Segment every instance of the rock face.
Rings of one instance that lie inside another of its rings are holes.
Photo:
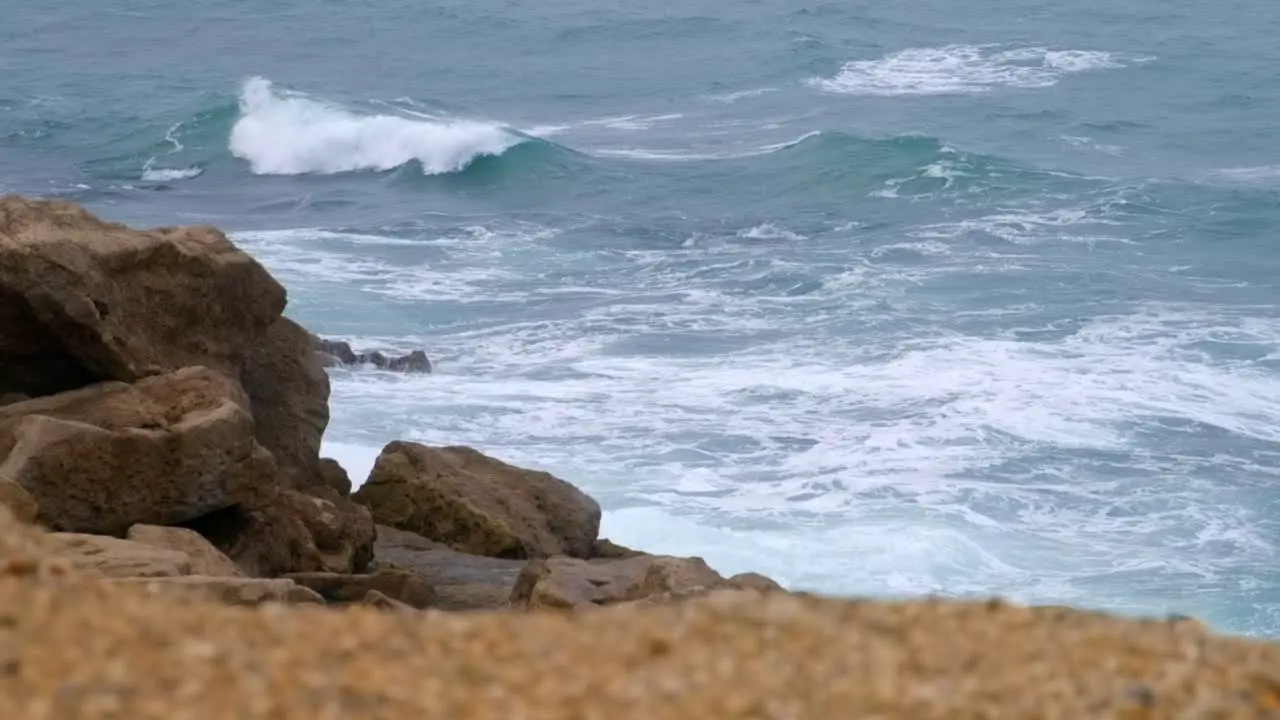
[[[685,599],[721,589],[767,591],[782,588],[769,578],[753,573],[726,579],[707,565],[700,557],[684,558],[665,556],[638,555],[620,559],[586,561],[565,557],[532,560],[521,572],[512,591],[510,602],[513,607],[574,609],[629,602]]]
[[[203,227],[141,231],[101,221],[75,205],[59,201],[37,201],[12,196],[0,198],[0,395],[14,392],[36,397],[74,389],[105,380],[135,381],[144,377],[199,364],[237,378],[248,350],[263,336],[285,308],[285,291],[260,264],[234,246],[217,230]]]
[[[44,547],[50,555],[66,558],[75,571],[94,573],[110,578],[140,577],[145,578],[189,576],[192,570],[192,561],[186,553],[131,541],[97,535],[70,533],[51,533],[44,538]]]
[[[317,361],[326,367],[372,365],[379,369],[415,373],[432,373],[432,366],[428,357],[424,351],[416,350],[406,355],[397,357],[388,357],[380,351],[356,353],[347,342],[322,339],[316,339],[314,346]]]
[[[195,575],[215,577],[241,577],[245,574],[237,565],[202,536],[195,532],[181,527],[165,527],[149,525],[135,525],[128,530],[127,540],[159,548],[185,553],[191,561],[191,573]]]
[[[244,408],[245,397],[235,382],[212,370],[195,367],[141,380],[132,385],[114,382],[0,407],[0,473],[24,487],[38,501],[40,521],[52,529],[118,535],[137,523],[164,525],[183,522],[236,503],[251,501],[262,488],[273,484],[274,465],[270,456],[253,439],[253,420]]]
[[[579,489],[547,473],[514,467],[467,447],[435,448],[397,440],[384,447],[367,481],[352,497],[371,508],[375,522],[407,530],[467,553],[502,558],[546,557],[561,554],[584,558],[592,556],[601,518],[600,506]]]

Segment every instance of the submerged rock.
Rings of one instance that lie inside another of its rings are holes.
[[[373,365],[377,369],[414,373],[432,373],[431,361],[423,350],[416,350],[404,356],[389,357],[380,351],[356,353],[347,342],[317,338],[315,348],[316,356],[324,367]]]

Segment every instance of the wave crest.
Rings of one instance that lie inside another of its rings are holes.
[[[278,93],[268,79],[255,77],[245,81],[239,100],[240,116],[231,130],[228,148],[233,155],[248,162],[253,174],[265,175],[331,174],[358,171],[386,171],[417,161],[426,175],[460,172],[479,156],[499,155],[524,139],[495,124],[475,121],[413,119],[391,115],[365,115],[299,95]]]

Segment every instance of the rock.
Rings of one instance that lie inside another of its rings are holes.
[[[0,478],[0,506],[7,507],[17,520],[26,523],[35,523],[38,512],[38,505],[35,499],[21,486],[14,482]]]
[[[378,369],[414,373],[432,373],[432,364],[424,351],[416,350],[404,356],[389,358],[383,353],[379,351],[355,353],[348,342],[316,338],[313,349],[318,362],[325,367],[371,365]]]
[[[672,600],[693,597],[716,589],[738,589],[744,587],[727,580],[697,557],[685,558],[665,556],[640,555],[621,559],[585,561],[564,556],[531,560],[521,572],[511,593],[510,603],[513,607],[530,608],[544,607],[570,609],[647,600]]]
[[[285,289],[255,260],[235,247],[221,232],[209,227],[166,228],[144,231],[102,221],[70,202],[0,197],[0,396],[14,391],[38,398],[108,380],[132,381],[190,366],[202,365],[238,378],[248,349],[257,344],[284,310]]]
[[[562,554],[585,558],[593,553],[601,516],[600,505],[576,487],[547,473],[514,467],[467,447],[434,448],[398,440],[385,446],[369,477],[352,498],[370,507],[376,522],[416,533],[469,554],[518,559]]]
[[[758,573],[741,573],[730,577],[727,581],[728,585],[734,588],[748,590],[755,590],[759,592],[785,592],[785,588],[773,579]]]
[[[298,585],[290,580],[278,579],[189,576],[185,577],[150,578],[133,578],[114,580],[114,583],[140,586],[147,594],[160,594],[172,597],[205,598],[231,605],[254,606],[269,602],[293,604],[324,604],[323,598],[310,589]]]
[[[157,547],[147,544],[105,536],[73,533],[51,533],[43,537],[44,546],[49,555],[66,558],[74,571],[98,574],[110,578],[140,577],[145,578],[185,576],[191,573],[192,561],[186,553]]]
[[[394,567],[403,568],[428,579],[434,588],[435,596],[434,607],[441,610],[458,611],[495,609],[505,607],[516,579],[524,565],[523,561],[497,559],[464,554],[411,533],[384,526],[378,526],[374,552],[378,568]]]
[[[253,347],[241,377],[243,385],[251,401],[257,441],[275,457],[285,486],[300,489],[322,482],[319,454],[322,435],[329,421],[328,399],[331,391],[328,375],[312,351],[315,340],[310,333],[288,318],[281,317],[269,328],[264,339]]]
[[[253,420],[243,407],[247,402],[237,383],[208,368],[193,367],[127,384],[110,382],[0,408],[0,474],[23,486],[39,503],[39,520],[51,529],[122,536],[134,524],[173,525],[237,503],[250,503],[274,483],[275,466],[269,454],[254,441]]]
[[[647,554],[617,544],[608,539],[601,538],[595,541],[591,558],[618,559],[641,556]]]
[[[352,483],[346,470],[335,460],[328,458],[322,458],[319,463],[318,478],[322,486],[332,489],[341,497],[350,497]]]
[[[0,406],[12,404],[30,399],[30,397],[24,393],[14,392],[9,392],[11,393],[0,394]]]
[[[206,539],[194,531],[179,527],[165,527],[139,524],[133,526],[128,530],[127,539],[134,542],[185,553],[191,560],[191,574],[200,576],[221,577],[241,577],[245,574],[233,561],[215,547]]]
[[[336,494],[326,499],[289,489],[276,488],[269,499],[256,506],[233,506],[183,524],[208,539],[239,566],[248,575],[254,577],[270,577],[297,572],[359,573],[364,571],[372,560],[375,529],[368,509]]]
[[[415,608],[407,604],[389,597],[386,595],[376,590],[369,590],[361,601],[361,605],[389,611],[400,612],[414,612]]]
[[[377,592],[407,606],[418,609],[430,607],[434,600],[434,592],[430,583],[419,574],[397,569],[381,569],[371,574],[345,575],[333,573],[296,573],[283,576],[313,590],[332,603],[352,603],[360,601],[372,592]]]

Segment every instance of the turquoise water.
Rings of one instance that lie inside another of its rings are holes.
[[[267,265],[290,289],[290,314],[318,332],[388,349],[426,348],[438,367],[429,378],[337,371],[327,450],[360,477],[390,438],[464,444],[566,477],[602,500],[610,537],[655,551],[702,555],[723,571],[762,570],[797,588],[872,595],[999,595],[1136,613],[1188,613],[1230,632],[1280,636],[1280,148],[1273,129],[1280,114],[1280,7],[1273,3],[931,2],[896,4],[502,2],[144,1],[44,4],[0,0],[0,190],[71,198],[110,218],[139,224],[216,223]]]

